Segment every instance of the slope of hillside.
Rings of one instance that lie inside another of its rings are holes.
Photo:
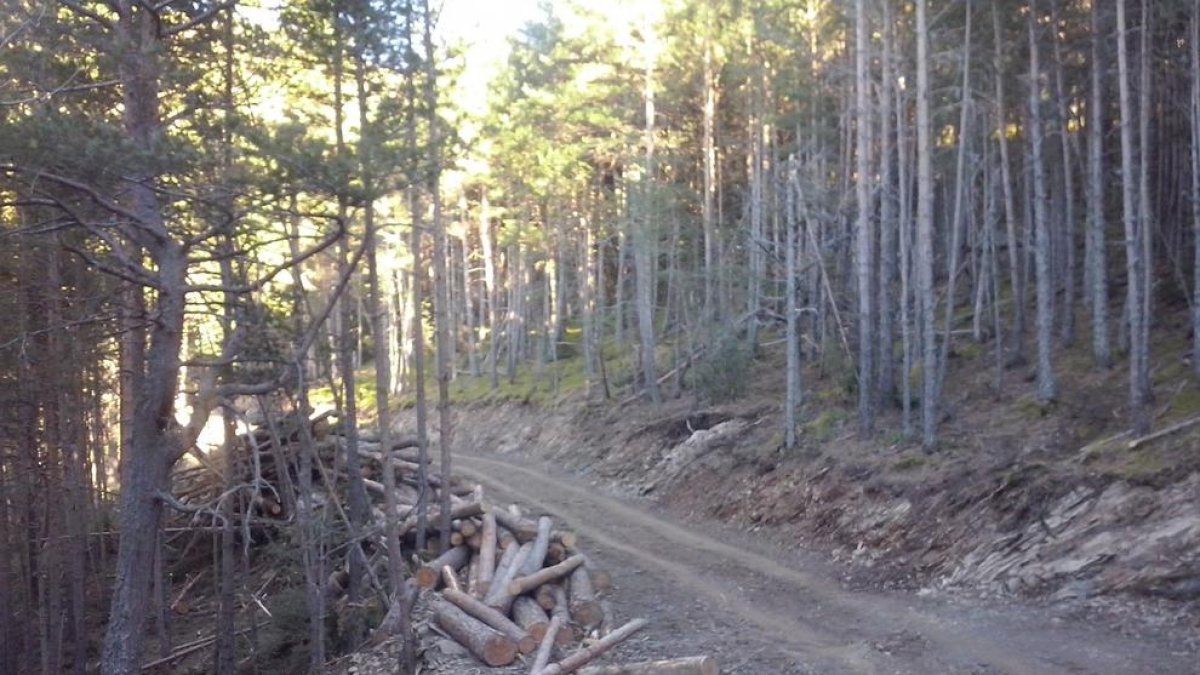
[[[595,482],[596,487],[653,500],[685,518],[728,523],[786,544],[826,551],[834,559],[850,562],[852,583],[936,592],[946,589],[1077,603],[1080,608],[1141,606],[1143,620],[1194,626],[1200,613],[1200,425],[1190,424],[1200,413],[1200,390],[1187,372],[1181,315],[1162,320],[1157,335],[1155,436],[1134,440],[1125,431],[1125,370],[1094,371],[1084,346],[1060,354],[1062,397],[1054,406],[1039,406],[1023,369],[995,370],[988,348],[961,339],[953,353],[946,384],[947,413],[940,450],[928,454],[902,435],[899,412],[890,407],[873,439],[858,439],[852,421],[853,390],[833,367],[808,366],[799,450],[782,450],[783,355],[778,345],[764,348],[748,370],[746,395],[724,404],[707,403],[689,391],[658,406],[627,397],[623,403],[587,401],[579,390],[560,389],[555,396],[527,381],[459,406],[457,447],[466,452],[519,453]]]

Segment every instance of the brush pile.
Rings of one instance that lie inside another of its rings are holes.
[[[381,580],[387,580],[385,469],[392,471],[397,519],[410,588],[418,590],[421,613],[430,616],[431,629],[453,640],[489,667],[508,667],[522,657],[532,665],[531,674],[589,673],[702,674],[718,672],[708,657],[586,669],[586,665],[647,625],[643,618],[616,627],[612,625],[612,611],[605,598],[613,580],[581,551],[576,534],[559,526],[549,515],[526,518],[515,504],[501,509],[485,500],[482,486],[446,478],[426,468],[424,482],[432,491],[450,491],[450,534],[445,544],[437,534],[444,518],[436,505],[419,518],[421,460],[415,439],[391,442],[386,452],[376,438],[365,434],[355,440],[357,461],[371,505],[371,519],[360,535],[367,563],[363,586],[386,598]],[[275,529],[298,520],[297,504],[311,503],[315,520],[347,522],[345,503],[350,474],[347,449],[352,444],[330,412],[311,419],[294,415],[271,421],[241,436],[233,456],[197,456],[198,464],[176,471],[172,507],[190,516],[192,527],[205,521],[214,527],[231,519],[243,533]],[[349,587],[349,567],[343,556],[325,582],[326,597],[339,598]],[[376,641],[386,638],[396,625],[390,616],[376,629]]]

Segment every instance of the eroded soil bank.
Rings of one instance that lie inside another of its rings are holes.
[[[1123,478],[1096,468],[1115,445],[1127,452],[1125,438],[1108,439],[1074,451],[998,451],[928,457],[917,451],[875,447],[869,449],[838,429],[808,431],[826,435],[804,452],[787,455],[779,448],[776,411],[765,401],[711,407],[681,400],[659,406],[564,405],[551,409],[515,404],[480,406],[457,411],[458,445],[465,452],[529,458],[551,471],[576,476],[600,490],[646,500],[687,521],[724,523],[781,545],[819,552],[845,565],[848,582],[857,587],[1017,598],[1070,605],[1080,611],[1117,612],[1137,621],[1194,630],[1200,623],[1200,474],[1186,461],[1172,462],[1170,470]],[[1171,452],[1194,454],[1197,438],[1180,433]]]

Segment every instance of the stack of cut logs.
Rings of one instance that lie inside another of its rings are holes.
[[[646,619],[635,619],[614,629],[610,604],[601,598],[612,588],[612,578],[579,550],[576,534],[556,527],[551,517],[543,515],[535,521],[523,518],[515,505],[506,510],[491,508],[482,500],[482,489],[475,489],[477,500],[456,508],[452,516],[465,516],[454,522],[454,531],[462,537],[460,543],[418,567],[413,578],[420,587],[441,593],[427,593],[423,598],[431,604],[435,626],[491,667],[509,666],[522,654],[531,657],[530,675],[556,675],[579,672],[591,675],[711,675],[718,672],[715,661],[707,656],[623,665],[585,668],[589,663],[647,625]],[[550,663],[557,651],[564,655],[559,661]]]
[[[447,484],[451,494],[452,532],[445,548],[435,536],[442,520],[439,508],[431,507],[424,522],[429,537],[424,559],[415,556],[416,568],[410,583],[424,591],[419,602],[428,603],[434,626],[488,666],[511,666],[521,654],[532,660],[531,675],[555,675],[578,672],[593,675],[710,675],[719,671],[709,656],[614,666],[585,666],[644,627],[648,621],[638,618],[614,629],[610,604],[602,599],[613,583],[610,576],[580,551],[575,533],[556,527],[549,515],[527,520],[515,505],[499,510],[484,500],[482,487],[428,472],[428,484],[438,489]],[[229,484],[247,486],[260,523],[290,518],[283,492],[300,484],[301,449],[310,442],[314,509],[334,505],[334,513],[343,514],[338,486],[346,480],[345,439],[326,414],[310,420],[306,430],[303,417],[289,416],[242,436],[243,454],[224,466],[234,466],[234,482],[211,461],[176,472],[175,492],[184,507],[195,511],[229,493]],[[411,552],[419,524],[417,515],[419,458],[413,441],[395,441],[386,453],[377,440],[365,435],[358,440],[358,454],[367,491],[375,503],[365,543],[374,552],[372,568],[387,560],[384,542],[386,494],[381,478],[387,465],[393,470],[401,542]],[[326,590],[337,594],[347,586],[344,567],[331,575]],[[369,573],[376,580],[387,577],[380,568]]]

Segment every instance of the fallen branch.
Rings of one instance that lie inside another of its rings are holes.
[[[1200,417],[1194,417],[1153,433],[1130,441],[1128,444],[1128,450],[1134,450],[1143,445],[1167,436],[1180,432],[1197,425],[1200,425]]]
[[[550,665],[541,671],[541,675],[562,675],[575,672],[616,645],[622,642],[647,625],[648,620],[639,618],[631,621],[607,636],[597,641],[557,663]]]
[[[563,618],[560,616],[555,616],[551,621],[540,644],[534,661],[530,670],[530,675],[542,675],[543,670],[547,665],[558,635],[563,625]]]
[[[508,584],[508,592],[514,596],[522,595],[547,583],[561,578],[573,572],[584,563],[584,557],[577,554],[559,564],[544,568],[526,576],[516,578]]]
[[[718,675],[719,669],[715,660],[709,656],[694,656],[682,658],[628,664],[587,667],[579,671],[579,675]]]

